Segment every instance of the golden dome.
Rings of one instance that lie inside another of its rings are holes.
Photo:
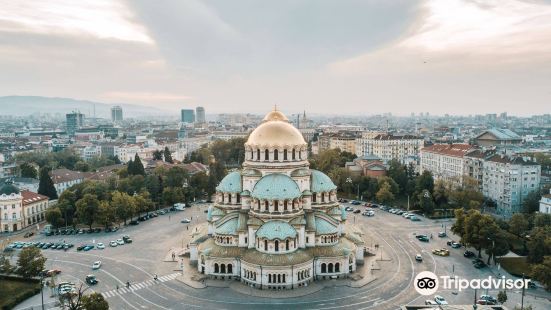
[[[252,146],[273,147],[280,146],[278,147],[291,146],[300,146],[307,145],[300,131],[291,124],[283,113],[274,109],[274,110],[267,114],[260,125],[256,129],[252,131],[245,145]]]

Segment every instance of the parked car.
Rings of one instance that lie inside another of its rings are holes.
[[[139,222],[135,220],[133,220],[128,223],[131,225],[139,225]]]
[[[117,239],[116,241],[118,245],[124,245],[125,244],[123,240],[121,239]]]
[[[447,236],[446,232],[439,232],[438,235],[438,237],[442,238]]]
[[[477,304],[482,305],[496,305],[496,302],[494,302],[490,300],[488,300],[480,299],[476,301]]]
[[[95,261],[92,266],[92,269],[96,270],[100,268],[102,264],[102,262],[100,261]]]
[[[410,219],[412,221],[421,221],[421,219],[419,217],[415,216],[411,216]]]
[[[87,246],[85,245],[81,245],[76,248],[78,250],[76,251],[81,251]]]
[[[126,243],[131,243],[134,241],[127,235],[123,235],[125,236],[122,236],[123,241]]]
[[[94,245],[86,245],[83,250],[86,251],[88,251],[94,248]]]
[[[463,255],[464,257],[469,258],[474,256],[475,255],[472,251],[466,250]]]
[[[461,246],[461,244],[456,242],[452,242],[451,247],[454,248],[460,248]]]
[[[446,305],[448,304],[446,300],[444,299],[445,298],[439,295],[436,295],[434,298],[435,302],[439,305]]]
[[[490,295],[481,295],[479,299],[479,300],[483,300],[488,301],[492,303],[494,306],[497,302],[497,299]]]
[[[425,300],[425,305],[437,305],[437,303],[435,301],[431,300]]]
[[[25,232],[24,238],[28,238],[34,235],[34,233],[32,232],[27,232],[26,234]]]
[[[112,247],[117,247],[118,245],[119,244],[115,241],[112,241],[108,244]]]
[[[361,210],[357,209],[352,212],[356,214],[361,212]]]
[[[445,249],[435,249],[431,252],[434,254],[440,256],[449,256],[450,254],[449,250]]]
[[[349,206],[345,208],[345,211],[350,211],[348,212],[353,211],[354,211],[354,208],[353,208]]]
[[[487,265],[484,262],[480,261],[476,263],[475,262],[474,266],[477,270],[478,269],[485,267]]]
[[[420,255],[422,254],[418,254],[415,256],[415,260],[419,262],[422,262],[423,260],[422,256]]]
[[[362,203],[359,201],[354,200],[350,202],[352,203],[350,204],[355,205],[359,205]]]
[[[96,247],[99,249],[105,249],[105,245],[102,243],[97,243]]]
[[[181,220],[181,223],[191,223],[191,220],[189,218],[185,218]]]
[[[98,283],[98,281],[95,275],[87,275],[85,279],[86,283],[90,285],[94,285]]]

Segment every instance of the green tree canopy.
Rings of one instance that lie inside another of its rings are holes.
[[[76,215],[79,221],[80,222],[87,225],[91,228],[94,221],[99,208],[99,201],[96,195],[92,194],[86,194],[76,202]]]
[[[38,191],[39,194],[47,196],[50,199],[57,199],[58,197],[54,184],[50,176],[49,175],[49,168],[45,167],[43,167],[40,171],[40,175]]]
[[[40,272],[44,269],[46,259],[38,248],[32,247],[22,249],[19,255],[17,263],[18,267],[17,272],[20,275],[25,278],[30,278],[38,276]]]
[[[168,147],[169,146],[165,146],[164,153],[164,161],[169,163],[173,163],[172,155]]]
[[[21,177],[28,178],[32,178],[36,179],[37,177],[37,170],[30,164],[26,162],[24,163],[22,163],[19,167]]]
[[[391,185],[387,182],[383,182],[380,186],[380,188],[376,195],[377,200],[382,203],[385,204],[390,202],[394,200],[394,195],[391,190]]]
[[[82,296],[82,300],[81,303],[83,310],[107,310],[109,309],[109,305],[108,303],[100,293],[95,292],[88,295],[86,295]]]
[[[62,213],[59,208],[60,207],[55,206],[55,207],[48,208],[46,211],[45,216],[46,221],[55,227],[58,227],[62,225],[63,221],[63,217]]]

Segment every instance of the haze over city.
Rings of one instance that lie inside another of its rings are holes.
[[[289,1],[258,2],[250,1],[164,1],[162,10],[152,1],[60,1],[0,1],[0,37],[1,95],[64,97],[108,103],[124,103],[148,106],[175,113],[182,107],[201,105],[213,113],[243,110],[254,113],[263,113],[275,104],[288,113],[295,113],[305,110],[326,114],[367,114],[388,113],[407,115],[412,112],[429,112],[433,114],[478,114],[506,112],[513,116],[549,113],[551,62],[551,3],[547,1],[502,0],[498,1]]]

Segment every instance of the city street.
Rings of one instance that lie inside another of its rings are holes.
[[[47,259],[46,268],[63,270],[55,282],[67,281],[82,283],[88,274],[95,274],[100,282],[89,289],[104,294],[112,309],[186,309],[191,308],[224,309],[286,309],[293,307],[304,309],[395,309],[402,304],[423,304],[428,297],[419,295],[413,288],[413,278],[421,271],[428,270],[440,275],[456,275],[467,278],[484,278],[494,274],[488,268],[476,269],[471,265],[471,260],[463,257],[463,249],[453,249],[445,244],[449,238],[438,238],[437,233],[446,227],[449,235],[450,220],[440,222],[424,219],[417,223],[375,208],[375,217],[368,217],[348,212],[348,223],[357,225],[365,234],[366,247],[376,255],[380,269],[372,271],[377,279],[361,288],[352,288],[345,286],[333,286],[329,280],[325,283],[327,287],[313,294],[295,298],[277,298],[278,292],[273,292],[273,298],[263,298],[244,295],[227,288],[208,287],[203,289],[194,289],[175,279],[181,272],[178,262],[164,262],[165,258],[170,256],[170,249],[186,247],[190,231],[197,225],[205,222],[207,205],[203,204],[181,211],[171,212],[133,226],[127,226],[114,233],[100,233],[64,236],[38,236],[30,240],[67,241],[77,245],[102,242],[106,245],[106,249],[77,252],[74,248],[65,252],[61,250],[42,250]],[[474,291],[439,290],[437,294],[443,296],[451,304],[470,304],[474,298]],[[532,304],[535,310],[549,308],[551,303],[545,299],[532,297],[533,291],[528,289],[525,299],[525,305]],[[133,243],[112,248],[108,245],[111,240],[115,240],[126,234],[133,238]],[[505,304],[511,308],[520,303],[521,294],[517,291],[508,291],[509,301]],[[450,257],[433,256],[430,251],[436,248],[446,248],[450,250]],[[26,309],[40,304],[40,298],[35,297],[21,305],[18,309]],[[416,239],[415,234],[433,235],[433,239],[426,243]],[[92,263],[101,259],[102,265],[99,270],[92,270]],[[420,254],[424,257],[421,263],[415,261],[415,254]],[[191,224],[179,223],[184,218],[193,219]],[[130,289],[126,288],[126,281],[130,281]],[[538,287],[538,295],[545,294]],[[489,291],[491,295],[496,296],[497,292]],[[184,272],[191,266],[184,266]],[[158,275],[158,280],[154,280],[154,275]],[[375,251],[375,244],[380,245]],[[361,209],[365,207],[352,206]]]

